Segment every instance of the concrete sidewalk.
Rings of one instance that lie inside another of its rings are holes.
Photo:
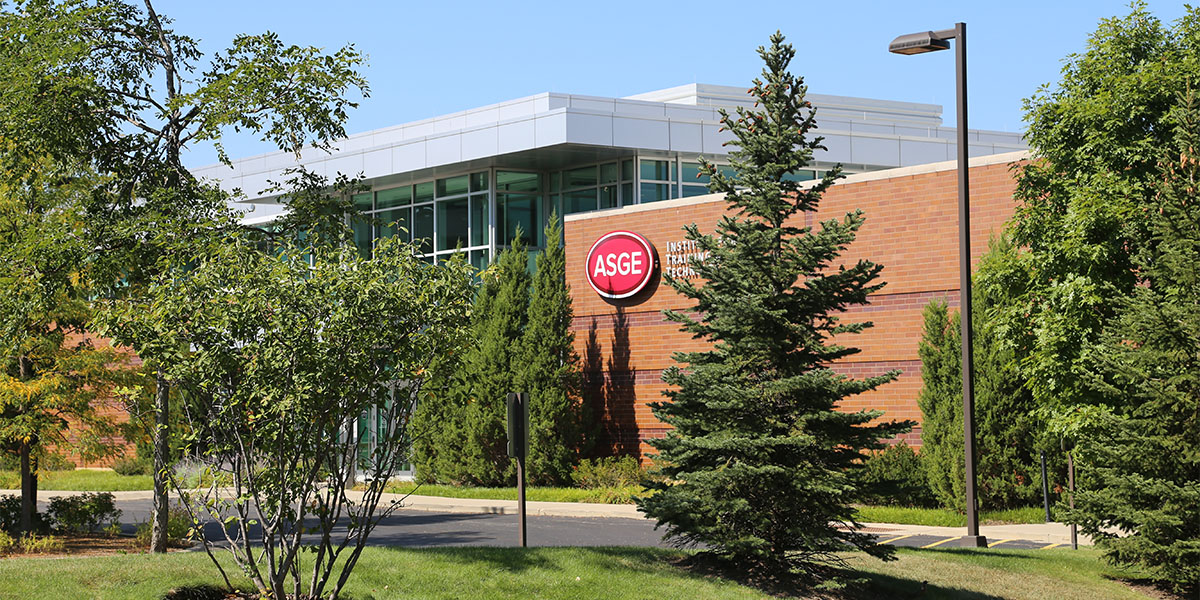
[[[517,515],[517,501],[510,500],[467,499],[412,495],[407,497],[397,494],[382,494],[381,505],[398,500],[405,509],[441,513]],[[556,502],[527,502],[527,514],[537,516],[603,518],[647,519],[634,505]],[[1068,544],[1070,540],[1070,526],[1060,523],[1039,523],[1035,524],[982,525],[979,532],[993,543],[1008,539],[1026,540],[1051,544]],[[965,527],[943,527],[882,523],[863,523],[864,531],[879,535],[882,540],[903,536],[959,537],[965,535]],[[112,492],[117,500],[149,500],[153,494],[149,491]],[[79,495],[86,492],[39,490],[38,501],[48,502],[51,497]],[[1089,546],[1092,540],[1080,534],[1078,543]],[[19,490],[0,490],[0,495],[9,494],[19,495]],[[349,492],[354,501],[362,498],[362,492]]]

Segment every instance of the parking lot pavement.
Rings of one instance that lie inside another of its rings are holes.
[[[518,520],[513,501],[473,501],[412,496],[405,501],[406,506],[382,521],[370,538],[372,545],[411,547],[460,546],[516,546]],[[529,544],[536,546],[670,546],[661,539],[661,530],[655,530],[653,521],[639,516],[634,507],[625,505],[589,505],[569,503],[532,503],[527,525]],[[1069,548],[1069,528],[1057,523],[1019,525],[983,526],[979,531],[988,538],[988,547],[1000,550]],[[876,536],[881,543],[904,547],[940,549],[957,547],[957,540],[965,533],[964,528],[936,527],[878,523],[868,523],[863,530]],[[149,521],[151,504],[149,492],[124,492],[114,494],[123,513],[121,520],[125,532],[134,532],[137,524]],[[45,510],[49,496],[69,494],[69,492],[39,492],[40,510]],[[221,533],[216,523],[205,528],[211,539],[220,539]],[[1080,535],[1080,545],[1089,541]]]

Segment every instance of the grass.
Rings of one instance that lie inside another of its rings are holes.
[[[585,489],[572,487],[527,487],[526,492],[526,499],[530,501],[559,502],[578,502],[616,504],[625,504],[632,503],[634,497],[647,493],[640,485],[614,488]],[[418,495],[468,499],[517,500],[517,487],[486,488],[428,484],[419,485],[409,482],[392,482],[386,488],[387,492],[399,494],[414,493]]]
[[[110,470],[70,470],[68,471],[43,471],[38,478],[38,489],[49,491],[121,491],[150,490],[153,486],[152,475],[120,475]],[[20,474],[15,471],[0,471],[0,489],[20,489]]]
[[[860,522],[905,524],[933,526],[961,527],[966,525],[966,515],[947,509],[937,509],[881,506],[858,506],[858,518]],[[1045,522],[1044,509],[1031,507],[993,511],[980,511],[980,523],[986,525],[1040,523]]]
[[[569,599],[586,598],[623,600],[649,598],[764,599],[773,597],[723,578],[693,574],[675,565],[685,552],[648,548],[472,548],[410,549],[368,548],[351,578],[344,597],[354,600],[470,598],[476,600],[507,598]],[[1052,597],[1065,600],[1090,598],[1131,599],[1146,598],[1109,578],[1129,575],[1101,564],[1095,551],[900,550],[897,561],[886,563],[857,554],[847,558],[868,582],[843,596],[847,598],[947,598],[977,600],[996,598],[1030,599]],[[169,590],[180,586],[216,585],[220,580],[204,553],[73,558],[69,560],[17,558],[0,561],[0,599],[55,597],[112,600],[160,598]],[[239,577],[234,585],[249,587],[248,581]],[[929,583],[921,594],[922,581]]]

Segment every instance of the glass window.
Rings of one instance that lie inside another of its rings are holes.
[[[634,204],[633,183],[624,183],[620,185],[621,201],[621,205],[626,206]]]
[[[513,172],[498,171],[496,176],[497,178],[497,189],[501,191],[524,192],[540,192],[540,177],[538,173]]]
[[[624,181],[632,180],[634,177],[633,160],[629,159],[621,162],[621,179]]]
[[[540,236],[543,219],[541,213],[541,200],[540,196],[510,194],[501,194],[498,198],[498,232],[502,237],[498,242],[510,246],[515,239],[519,227],[522,238],[527,242],[535,240]]]
[[[560,190],[561,186],[561,182],[562,172],[555,172],[550,175],[550,193],[556,193]]]
[[[564,188],[571,189],[597,185],[597,166],[590,166],[571,170],[564,172]]]
[[[467,193],[469,189],[468,175],[463,175],[455,177],[438,179],[436,183],[436,192],[438,197],[442,197],[463,194]]]
[[[430,181],[417,184],[414,187],[413,198],[413,202],[416,203],[431,201],[434,196],[434,182]]]
[[[600,183],[612,183],[618,181],[618,169],[616,163],[600,164]]]
[[[564,214],[570,214],[578,212],[592,211],[597,209],[597,189],[588,189],[586,190],[568,192],[564,194]]]
[[[360,211],[368,211],[372,210],[372,194],[368,192],[353,195],[352,198],[353,204],[356,209]]]
[[[436,204],[437,208],[437,230],[436,245],[438,250],[452,250],[459,247],[465,247],[469,245],[468,237],[469,227],[468,198],[463,198],[446,201],[440,201]]]
[[[686,162],[681,165],[682,174],[681,179],[682,183],[686,184],[699,183],[706,184],[710,182],[710,177],[701,173],[700,167],[700,163],[688,163]]]
[[[690,197],[704,195],[709,193],[707,187],[702,186],[684,185],[682,188],[682,197]]]
[[[484,172],[473,173],[470,177],[470,191],[474,192],[486,190],[488,189],[488,172],[484,171]]]
[[[365,258],[370,258],[372,249],[372,225],[369,219],[363,218],[355,218],[352,223],[352,229],[354,242],[358,249],[361,256]]]
[[[601,209],[616,208],[618,205],[618,193],[616,184],[599,187],[599,206]]]
[[[412,191],[411,186],[401,186],[401,187],[378,191],[375,196],[376,209],[382,209],[408,205],[411,201],[412,195]]]
[[[470,200],[471,208],[471,240],[470,245],[474,246],[487,245],[489,242],[488,195],[484,194],[471,196]]]
[[[432,251],[432,241],[434,234],[434,210],[432,205],[414,206],[412,234],[414,243],[418,243],[420,252],[425,253]]]
[[[488,252],[487,250],[475,250],[470,253],[470,263],[475,269],[480,270],[486,269],[489,263]]]
[[[640,202],[643,203],[660,201],[670,199],[672,185],[666,184],[642,183],[640,187]]]
[[[404,208],[381,212],[378,216],[379,222],[379,237],[381,238],[399,235],[403,240],[408,241],[412,238],[409,229],[410,208]]]
[[[641,179],[646,180],[675,181],[675,175],[672,161],[661,161],[641,160],[640,175]]]

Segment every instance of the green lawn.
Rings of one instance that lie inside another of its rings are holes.
[[[568,599],[629,599],[662,598],[765,599],[773,597],[722,578],[687,573],[673,564],[685,553],[658,549],[614,548],[455,548],[420,550],[370,548],[365,552],[348,585],[346,597],[353,600],[470,598],[476,600],[508,598]],[[900,550],[898,561],[887,563],[861,556],[850,556],[848,561],[866,575],[868,584],[845,596],[853,599],[917,597],[923,580],[929,587],[920,598],[1113,599],[1145,598],[1106,578],[1123,574],[1102,564],[1094,551]],[[23,558],[0,560],[0,598],[90,598],[108,600],[160,598],[173,587],[217,583],[219,579],[204,553],[178,553],[167,555],[133,555],[65,560]]]
[[[616,504],[631,503],[634,496],[645,494],[645,490],[637,485],[617,488],[586,489],[569,487],[527,487],[526,498],[530,501],[565,502],[582,502]],[[517,500],[517,491],[515,487],[492,488],[423,484],[419,485],[408,482],[393,482],[387,486],[386,490],[391,493],[404,494],[413,493],[428,496],[457,498],[503,500]]]
[[[120,475],[110,470],[71,470],[69,471],[43,471],[38,478],[38,490],[55,491],[119,491],[150,490],[153,486],[152,475]],[[20,474],[15,471],[0,471],[0,489],[20,489]]]
[[[946,509],[937,509],[875,506],[859,506],[858,511],[859,522],[905,524],[935,526],[961,527],[966,525],[966,515]],[[997,511],[980,511],[980,522],[985,525],[1039,523],[1045,522],[1045,513],[1043,508],[1020,508]]]

